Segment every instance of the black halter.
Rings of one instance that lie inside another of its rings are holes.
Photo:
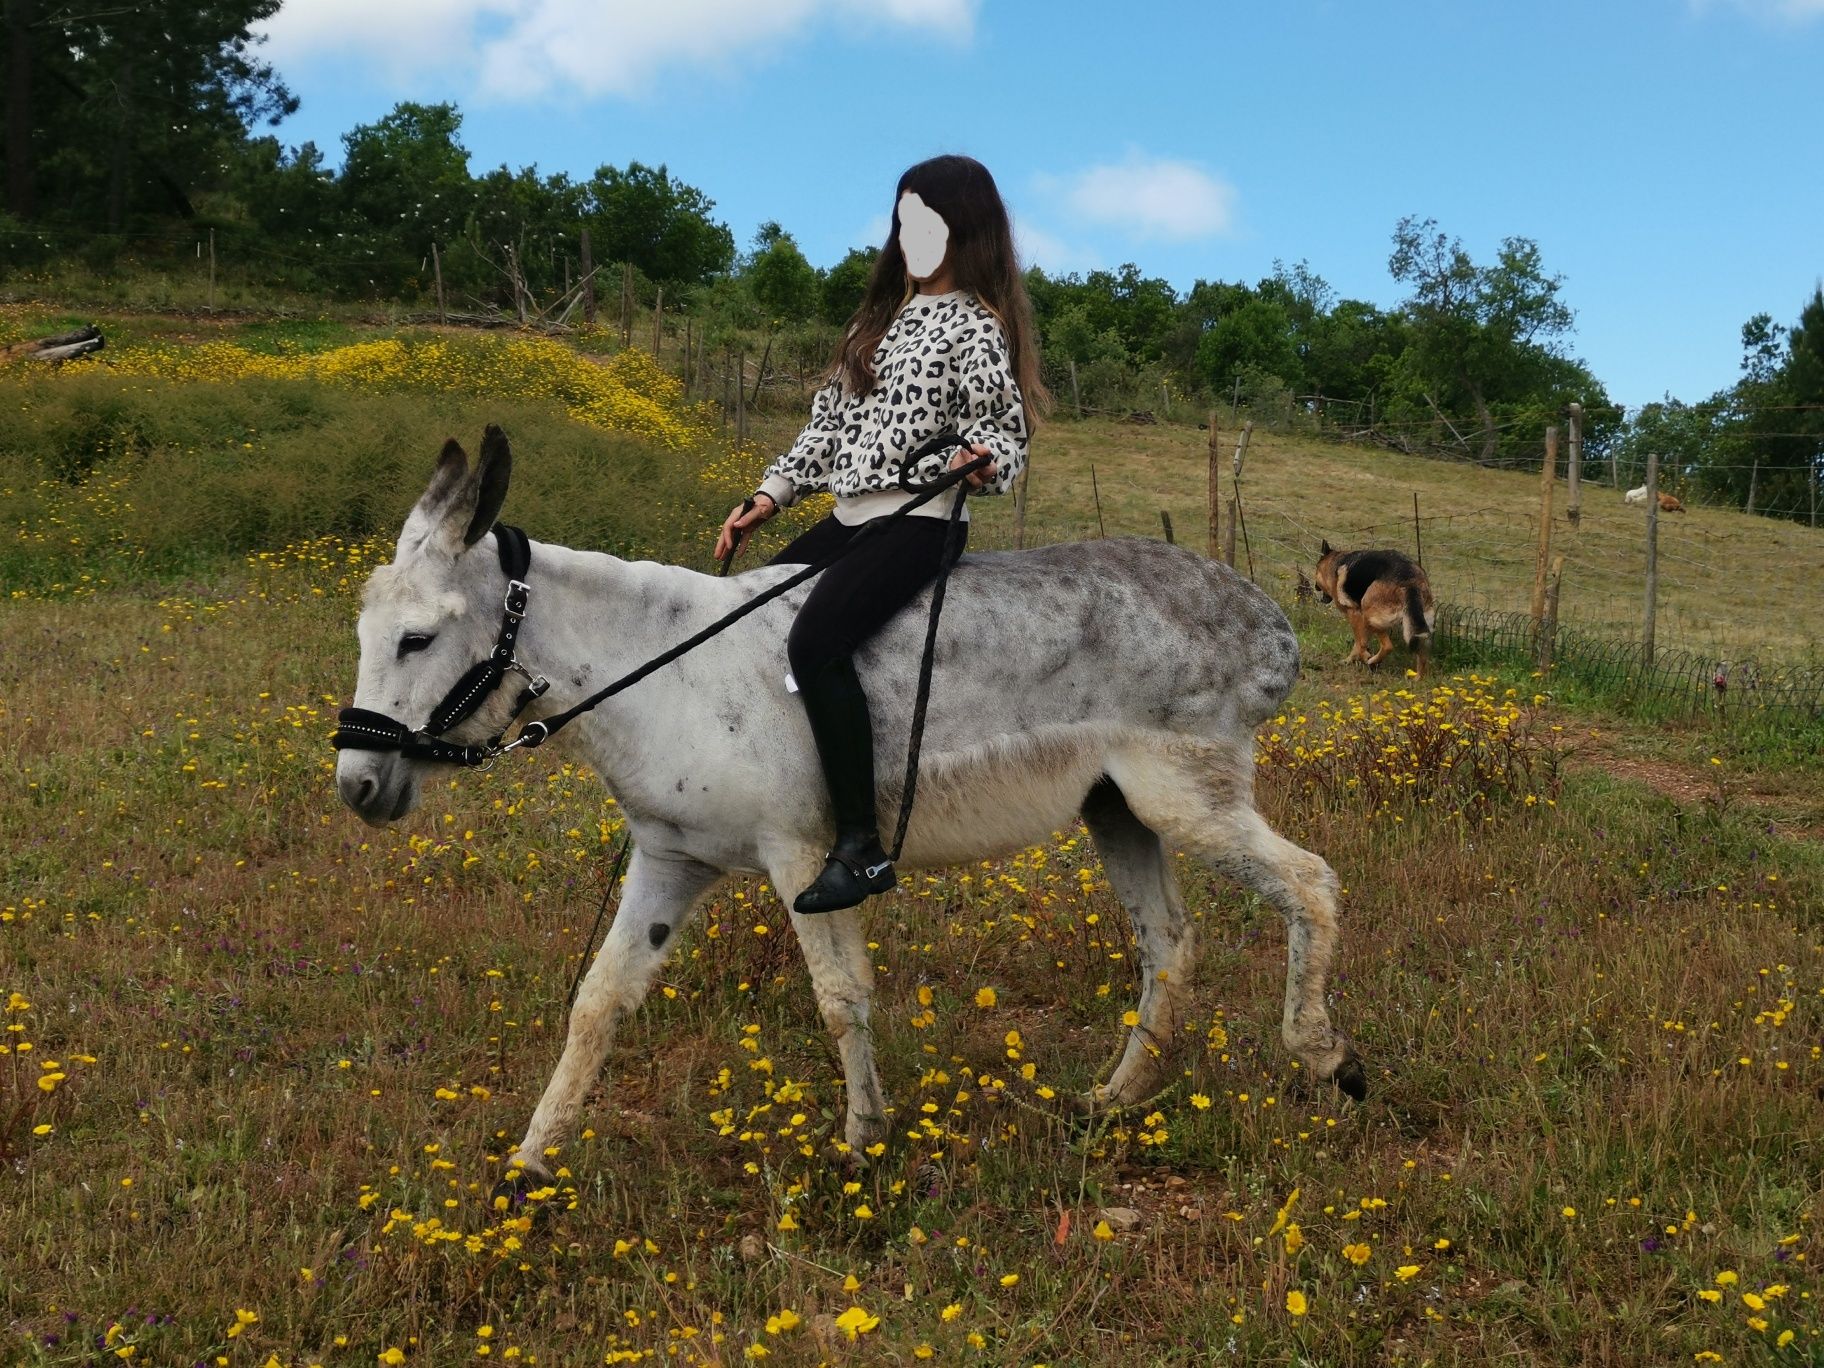
[[[338,729],[331,738],[334,748],[397,752],[408,758],[473,767],[485,766],[506,749],[501,744],[507,729],[549,687],[544,677],[535,677],[515,656],[515,641],[528,607],[530,590],[525,578],[530,568],[530,542],[522,530],[498,522],[494,528],[501,567],[508,578],[501,628],[490,656],[470,667],[432,711],[425,728],[416,731],[388,715],[361,708],[345,708],[338,713]],[[527,681],[505,726],[488,742],[464,745],[442,739],[443,735],[473,715],[511,672]]]

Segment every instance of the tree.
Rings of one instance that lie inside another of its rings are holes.
[[[605,261],[630,261],[649,278],[667,283],[700,284],[731,267],[734,256],[733,237],[726,225],[710,219],[715,203],[693,187],[671,179],[665,166],[650,168],[636,161],[623,170],[608,166],[599,167],[586,186],[585,221],[591,232],[595,256]]]
[[[1433,220],[1408,217],[1397,225],[1389,268],[1395,280],[1411,285],[1413,292],[1403,306],[1411,328],[1411,342],[1402,358],[1408,374],[1442,412],[1472,416],[1482,432],[1482,459],[1494,459],[1501,434],[1495,408],[1498,402],[1531,399],[1550,383],[1560,338],[1572,325],[1573,312],[1558,299],[1563,277],[1545,275],[1537,245],[1526,238],[1504,238],[1495,266],[1478,267],[1457,239],[1447,239]]]
[[[8,209],[19,217],[35,217],[44,205],[55,205],[55,217],[71,221],[101,221],[116,230],[135,213],[166,212],[191,216],[195,192],[217,181],[252,124],[281,121],[298,106],[271,66],[256,59],[252,26],[279,11],[280,0],[194,0],[182,5],[123,4],[118,0],[5,0],[7,82],[5,156]]]
[[[852,249],[825,274],[821,283],[820,316],[824,322],[837,326],[845,325],[860,306],[879,254],[878,247]]]
[[[774,223],[764,224],[756,238],[756,250],[747,268],[746,276],[755,299],[772,326],[800,323],[812,317],[818,305],[820,292],[817,275],[790,235]]]

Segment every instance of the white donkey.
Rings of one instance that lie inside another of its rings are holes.
[[[1275,834],[1253,806],[1254,732],[1288,694],[1298,671],[1297,641],[1278,606],[1226,566],[1156,542],[1119,539],[965,557],[954,571],[936,650],[932,703],[903,868],[968,862],[1034,845],[1081,814],[1137,934],[1142,974],[1138,1023],[1110,1080],[1082,1099],[1091,1110],[1142,1102],[1164,1083],[1187,1005],[1194,936],[1167,848],[1185,849],[1258,893],[1280,911],[1289,930],[1283,1041],[1315,1074],[1362,1098],[1365,1070],[1325,1009],[1325,978],[1337,941],[1337,879],[1326,862]],[[561,735],[565,751],[596,768],[618,800],[636,842],[616,920],[581,984],[561,1058],[517,1150],[517,1162],[546,1179],[545,1151],[566,1139],[606,1058],[617,1023],[640,1004],[693,905],[726,872],[766,875],[786,906],[820,871],[834,826],[804,710],[786,688],[785,634],[805,591],[799,587],[578,720]],[[508,582],[494,543],[511,460],[505,438],[491,428],[475,469],[453,441],[401,532],[394,561],[371,574],[360,619],[356,707],[418,725],[493,646]],[[552,688],[527,716],[551,716],[791,574],[761,567],[725,580],[679,567],[531,543],[529,604],[514,649]],[[839,1048],[847,1089],[846,1141],[858,1150],[885,1136],[889,1124],[870,1031],[872,968],[857,910],[792,918],[822,1014]],[[859,653],[873,706],[879,772],[895,773],[905,753],[927,604],[923,597]],[[393,751],[342,749],[336,767],[341,798],[372,825],[404,818],[439,763]],[[513,705],[499,692],[451,732],[452,740],[497,736]],[[896,780],[879,795],[888,830],[900,799]]]

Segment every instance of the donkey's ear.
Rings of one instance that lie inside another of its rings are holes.
[[[508,491],[512,460],[511,448],[506,436],[499,426],[490,424],[485,431],[477,474],[478,490],[475,510],[464,537],[465,547],[474,545],[492,529],[504,503]]]
[[[1320,558],[1331,554],[1333,549],[1325,538],[1321,543],[1320,550]]]
[[[457,495],[468,475],[468,459],[464,450],[457,440],[452,437],[446,440],[428,486],[418,501],[414,511],[424,514],[434,521]]]

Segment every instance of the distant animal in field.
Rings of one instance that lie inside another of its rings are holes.
[[[1398,626],[1422,676],[1427,670],[1435,610],[1433,593],[1423,567],[1393,548],[1345,552],[1334,549],[1324,540],[1314,574],[1319,601],[1335,602],[1350,623],[1355,640],[1345,662],[1361,662],[1372,668],[1380,663],[1391,649],[1390,630]],[[1370,632],[1379,635],[1379,649],[1371,656],[1366,652]]]
[[[1658,495],[1659,508],[1663,512],[1686,512],[1684,505],[1676,496],[1662,491]],[[1648,491],[1647,486],[1643,485],[1627,492],[1624,497],[1625,502],[1634,506],[1646,507]]]

